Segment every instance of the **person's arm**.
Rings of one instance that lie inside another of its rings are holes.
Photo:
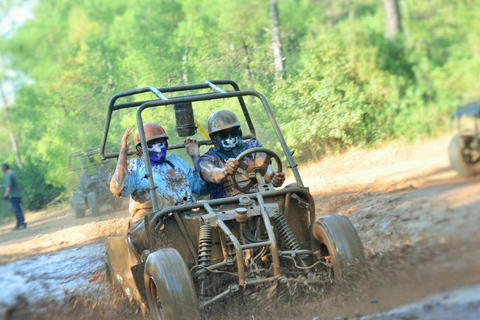
[[[205,181],[216,184],[221,184],[227,179],[228,175],[232,175],[238,167],[238,160],[231,158],[225,163],[225,167],[221,168],[217,166],[209,159],[200,159],[198,165],[200,172],[201,176]]]
[[[116,168],[114,173],[110,181],[110,190],[114,195],[119,197],[122,196],[122,192],[125,187],[127,174],[128,174],[128,170],[127,155],[129,147],[132,143],[127,139],[131,134],[131,128],[127,128],[122,138],[121,143],[121,148],[120,150]]]
[[[7,187],[5,192],[4,195],[4,200],[7,201],[9,197],[9,194],[11,190],[11,187]]]
[[[12,181],[13,179],[11,174],[9,173],[11,172],[7,172],[6,178],[5,181],[5,187],[6,189],[4,195],[4,200],[7,201],[9,196],[9,194],[11,191]]]

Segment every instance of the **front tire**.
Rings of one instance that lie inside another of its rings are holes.
[[[98,216],[100,207],[99,200],[95,192],[92,191],[88,193],[87,198],[88,207],[89,207],[91,215],[94,216]]]
[[[338,293],[345,293],[351,290],[359,280],[365,277],[366,273],[366,260],[362,243],[353,225],[347,217],[334,214],[320,217],[314,224],[312,230],[313,235],[320,243],[320,249],[326,252],[324,254],[329,256],[333,271],[334,285],[334,290]]]
[[[454,169],[461,175],[467,177],[476,175],[480,173],[480,161],[476,163],[472,163],[471,160],[467,158],[466,151],[470,150],[468,146],[474,137],[472,136],[468,136],[463,138],[458,135],[456,135],[452,140],[449,147],[449,156],[452,167]]]
[[[148,256],[145,265],[145,274],[144,278],[147,295],[147,300],[152,319],[159,320],[192,320],[200,318],[200,314],[193,282],[192,278],[186,265],[179,253],[174,249],[169,248],[156,251]]]
[[[74,208],[74,215],[76,219],[85,217],[85,211],[84,209]]]
[[[86,208],[85,206],[85,202],[83,196],[84,195],[78,190],[74,192],[70,198],[70,204],[74,212],[75,219],[76,218],[83,218],[85,215]]]

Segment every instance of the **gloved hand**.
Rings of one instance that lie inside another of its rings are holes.
[[[273,182],[274,187],[281,187],[283,184],[285,180],[285,174],[282,172],[277,171],[273,171],[270,177],[271,179],[272,184]]]
[[[239,163],[236,159],[232,158],[229,158],[225,164],[225,172],[227,175],[231,175],[237,170]]]
[[[9,199],[8,195],[4,195],[4,201],[6,201],[6,203]]]

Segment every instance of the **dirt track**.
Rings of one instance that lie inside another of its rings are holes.
[[[307,304],[304,309],[297,306],[288,312],[275,314],[272,318],[318,319],[332,319],[336,317],[351,317],[376,313],[418,300],[435,293],[480,283],[480,234],[477,229],[480,218],[480,180],[476,178],[461,178],[449,167],[447,148],[451,134],[437,139],[411,146],[403,145],[391,145],[372,151],[358,149],[336,156],[327,158],[318,163],[300,167],[304,182],[315,196],[317,215],[332,213],[347,214],[355,225],[364,244],[370,268],[370,279],[361,293],[347,303],[333,302],[328,299],[324,303]],[[68,208],[46,211],[27,215],[28,230],[10,232],[13,222],[0,227],[0,264],[9,263],[6,267],[16,267],[14,262],[46,253],[51,253],[52,260],[61,265],[62,259],[52,259],[62,255],[62,249],[74,250],[85,245],[100,242],[107,236],[124,233],[128,217],[127,213],[106,214],[100,217],[87,217],[76,220]],[[92,295],[66,294],[54,301],[48,297],[53,293],[45,289],[45,298],[33,303],[20,296],[12,305],[0,299],[0,313],[10,308],[8,313],[13,319],[42,318],[72,318],[76,319],[105,318],[119,318],[118,308],[108,298],[104,286],[98,285],[99,289]],[[91,283],[101,283],[103,279],[102,268],[97,266],[88,276]],[[0,274],[0,285],[8,285],[9,281],[4,274]],[[141,314],[134,314],[130,311],[127,317],[141,318]],[[271,318],[260,313],[254,319]]]

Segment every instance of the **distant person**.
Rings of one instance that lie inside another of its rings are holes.
[[[7,201],[9,200],[12,206],[12,208],[16,216],[17,222],[16,227],[12,231],[20,230],[26,228],[26,224],[24,218],[24,214],[22,210],[20,205],[21,201],[21,196],[16,176],[14,172],[12,171],[7,163],[2,163],[2,169],[5,173],[4,186],[5,187],[4,200]]]
[[[196,198],[194,194],[200,195],[207,194],[206,184],[200,177],[196,170],[189,167],[185,160],[173,154],[167,155],[168,137],[165,131],[160,125],[153,123],[144,123],[145,136],[149,152],[149,160],[151,165],[153,178],[156,189],[157,202],[160,209],[181,204],[195,202]],[[138,251],[141,252],[149,247],[145,229],[144,217],[152,212],[152,204],[144,159],[138,129],[135,133],[134,140],[137,151],[140,156],[127,161],[127,154],[130,143],[128,139],[131,133],[131,129],[127,128],[121,141],[121,147],[115,172],[110,180],[110,190],[114,195],[123,197],[131,195],[130,204],[131,217],[128,227],[128,232]],[[187,153],[195,165],[200,155],[197,141],[187,137],[184,141]]]
[[[234,196],[243,193],[234,187],[233,175],[235,172],[235,177],[241,187],[250,181],[248,174],[242,170],[237,170],[239,167],[239,162],[235,159],[239,154],[246,150],[263,146],[256,139],[242,141],[242,133],[238,119],[234,113],[226,110],[219,110],[212,114],[208,122],[208,132],[212,141],[214,146],[209,149],[205,154],[200,157],[197,163],[197,169],[200,173],[201,177],[207,182],[210,193],[210,198],[215,199]],[[269,168],[264,178],[267,183],[270,182],[276,187],[280,187],[284,183],[285,177],[283,172],[275,171]],[[264,156],[261,155],[254,160],[253,155],[248,156],[243,160],[249,165],[263,164]]]

